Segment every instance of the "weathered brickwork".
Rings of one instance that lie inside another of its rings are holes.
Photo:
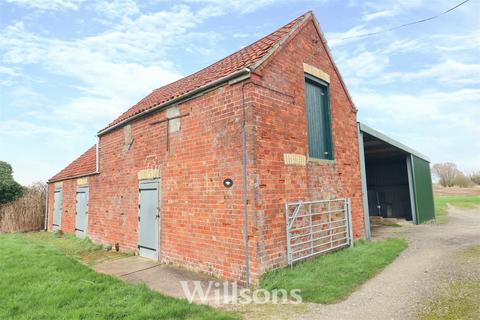
[[[66,180],[61,183],[62,195],[62,210],[61,229],[67,232],[75,232],[75,224],[76,202],[76,192],[77,184],[76,179],[69,179],[71,180]],[[49,200],[48,202],[49,212],[48,219],[50,228],[51,228],[53,219],[54,194],[56,187],[54,183],[48,185]]]
[[[158,168],[161,174],[161,260],[189,266],[220,277],[239,279],[244,276],[245,270],[243,219],[242,164],[241,134],[242,122],[242,83],[219,88],[198,98],[179,105],[181,115],[189,114],[181,119],[181,130],[169,133],[168,152],[166,137],[166,122],[154,125],[150,124],[166,118],[166,110],[131,123],[131,135],[134,142],[126,146],[123,130],[119,129],[100,137],[100,175],[89,177],[90,194],[88,235],[95,241],[114,244],[118,242],[122,250],[137,250],[138,172],[145,169]],[[69,187],[75,185],[75,180],[63,181],[64,215],[68,203],[74,203],[74,190]],[[231,178],[235,183],[228,189],[223,186],[224,178]],[[74,225],[62,222],[62,230],[73,231]],[[53,212],[53,187],[51,183],[50,212]]]
[[[95,241],[112,244],[118,243],[121,250],[137,250],[139,176],[159,173],[161,184],[160,260],[183,265],[224,278],[243,280],[245,274],[244,215],[242,181],[242,125],[245,118],[246,133],[248,192],[250,266],[253,283],[266,270],[286,264],[285,201],[312,200],[346,197],[351,198],[355,237],[363,237],[363,214],[355,110],[348,98],[330,61],[312,20],[297,30],[297,34],[248,79],[232,84],[227,84],[178,105],[181,129],[167,131],[167,122],[151,124],[167,118],[167,109],[130,122],[127,131],[120,127],[99,137],[99,175],[88,176],[89,200],[88,236]],[[334,161],[321,162],[308,159],[308,149],[303,62],[318,68],[330,76],[330,90]],[[74,232],[76,179],[63,180],[63,207],[62,230]],[[284,153],[307,156],[305,166],[296,156],[297,165],[285,165]],[[49,184],[49,225],[52,221],[54,183]],[[222,181],[230,177],[234,182],[232,188],[224,188]]]
[[[357,133],[355,108],[351,103],[329,58],[316,29],[314,22],[310,21],[301,28],[298,33],[265,67],[254,80],[258,85],[250,85],[254,93],[254,114],[255,121],[252,125],[255,131],[255,206],[258,252],[260,261],[259,272],[286,264],[285,202],[289,201],[330,199],[347,197],[352,199],[352,211],[353,229],[355,237],[363,237],[364,229]],[[325,71],[330,77],[329,87],[334,157],[334,161],[323,161],[307,160],[306,166],[289,166],[284,164],[284,153],[293,153],[308,156],[306,109],[304,86],[305,79],[303,62]]]

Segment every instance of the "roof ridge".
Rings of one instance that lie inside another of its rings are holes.
[[[306,17],[309,13],[310,15],[312,11],[310,10],[298,17],[291,21],[276,29],[270,33],[255,41],[251,43],[236,51],[235,51],[224,57],[199,70],[177,80],[158,88],[154,89],[153,91],[159,90],[163,88],[164,87],[179,81],[185,78],[190,77],[203,71],[218,63],[228,59],[229,58],[240,52],[246,48],[260,42],[265,39],[291,24],[296,21],[298,21],[294,24],[298,24],[300,18]],[[288,33],[282,37],[282,39],[287,36],[288,36]],[[280,39],[275,42],[282,40]]]
[[[165,104],[174,99],[179,99],[184,95],[195,90],[213,83],[218,80],[234,74],[240,70],[250,67],[256,68],[270,57],[292,33],[295,30],[312,15],[312,11],[307,12],[254,42],[207,66],[187,76],[153,90],[153,91],[123,113],[104,128],[97,133],[101,135],[128,121],[133,117],[147,112],[156,106]]]
[[[291,28],[282,38],[277,41],[276,41],[275,45],[270,48],[269,52],[267,52],[263,58],[258,61],[254,67],[254,69],[255,69],[263,65],[265,61],[267,61],[272,54],[276,52],[278,48],[282,47],[285,42],[290,38],[292,34],[296,32],[307,20],[313,16],[313,14],[311,10],[310,10],[298,17],[289,23],[289,24],[295,22],[296,20],[296,22]],[[282,28],[286,26],[287,24],[286,25],[282,27]]]

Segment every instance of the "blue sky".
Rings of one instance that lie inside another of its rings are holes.
[[[0,158],[13,164],[15,178],[23,184],[46,180],[96,142],[96,132],[152,90],[195,71],[252,42],[309,10],[313,10],[323,29],[337,64],[359,111],[359,120],[430,156],[432,162],[453,161],[467,172],[480,169],[480,1],[473,0],[454,11],[435,20],[368,38],[343,39],[350,36],[380,30],[437,14],[457,4],[460,0],[357,1],[337,0],[300,1],[248,0],[243,1],[199,0],[93,1],[71,0],[5,0],[0,3]]]

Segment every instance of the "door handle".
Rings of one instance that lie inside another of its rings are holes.
[[[158,214],[157,213],[156,218],[159,218],[161,216]]]
[[[138,216],[138,221],[140,221],[140,216]]]

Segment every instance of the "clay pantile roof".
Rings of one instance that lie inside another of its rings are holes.
[[[251,67],[268,55],[268,53],[276,48],[278,44],[292,32],[298,24],[304,22],[312,13],[308,12],[268,35],[234,53],[203,69],[186,77],[154,90],[154,91],[133,106],[112,122],[105,128],[101,130],[101,132],[133,116],[149,109],[159,104],[161,104],[183,95],[189,92],[247,67]]]
[[[51,178],[49,181],[51,182],[56,181],[63,180],[74,177],[91,174],[96,172],[96,144],[90,148],[84,153],[62,170]]]

